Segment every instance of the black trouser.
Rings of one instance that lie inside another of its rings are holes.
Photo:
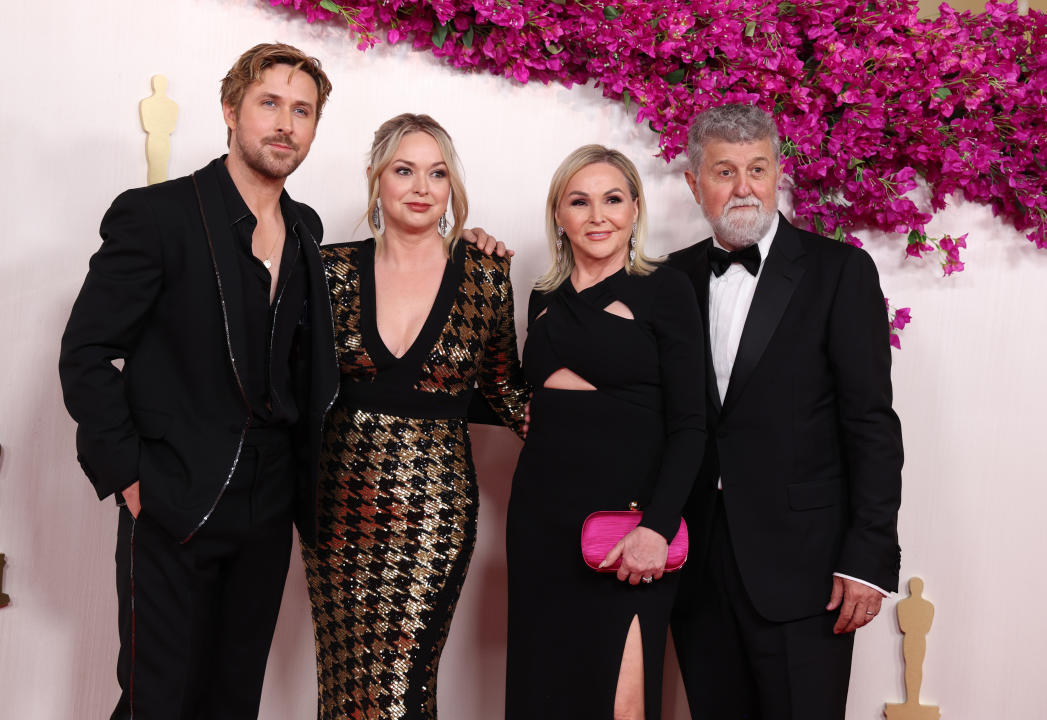
[[[121,646],[117,674],[123,692],[110,720],[254,720],[257,716],[266,663],[277,618],[289,561],[293,494],[293,462],[286,432],[262,429],[249,432],[237,469],[210,518],[185,545],[151,520],[145,507],[136,520],[125,507],[120,509],[116,562]]]
[[[672,620],[673,637],[693,719],[726,720],[844,720],[854,634],[832,635],[838,612],[826,612],[789,622],[770,622],[755,610],[745,589],[730,540],[722,497],[718,490],[708,560],[690,569],[694,575],[681,577],[682,585]]]

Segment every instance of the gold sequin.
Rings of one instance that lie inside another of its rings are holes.
[[[438,664],[475,542],[478,495],[465,418],[413,419],[352,407],[339,399],[328,416],[322,458],[316,546],[303,546],[312,605],[319,671],[320,720],[435,720]],[[507,264],[467,248],[462,283],[437,342],[422,362],[412,391],[460,396],[478,386],[495,410],[518,431],[528,393],[517,362],[512,299]],[[335,319],[335,334],[342,374],[357,382],[380,382],[381,378],[361,336],[359,245],[323,248]]]

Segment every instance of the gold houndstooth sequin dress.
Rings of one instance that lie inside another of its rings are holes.
[[[475,541],[478,498],[466,416],[474,385],[504,422],[518,432],[528,392],[518,362],[508,259],[490,257],[461,241],[449,260],[433,307],[415,342],[400,359],[392,355],[379,337],[375,315],[374,240],[322,247],[334,313],[335,334],[342,376],[341,393],[328,415],[321,459],[317,545],[303,548],[312,605],[318,663],[320,720],[410,720],[436,717],[436,683],[438,664]]]

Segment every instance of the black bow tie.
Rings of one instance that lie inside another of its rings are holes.
[[[715,276],[722,276],[733,263],[740,263],[751,275],[756,276],[760,266],[761,260],[759,248],[756,243],[745,248],[729,252],[715,246],[709,246],[709,260],[711,269]]]

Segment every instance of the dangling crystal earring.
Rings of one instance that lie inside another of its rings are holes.
[[[637,243],[636,232],[637,226],[634,222],[632,229],[632,233],[630,239],[629,262],[630,268],[634,265],[636,254],[635,248]]]
[[[445,209],[445,213],[439,218],[437,226],[438,232],[442,237],[446,237],[448,235],[450,224],[449,220],[447,219],[447,215],[451,212],[453,196],[453,191],[448,196],[447,205]]]
[[[381,234],[384,228],[384,218],[380,199],[378,199],[371,215],[371,220],[376,233]]]
[[[563,227],[559,226],[557,229],[557,238],[555,243],[556,249],[556,262],[558,266],[562,264],[563,260],[563,239],[565,232]]]

